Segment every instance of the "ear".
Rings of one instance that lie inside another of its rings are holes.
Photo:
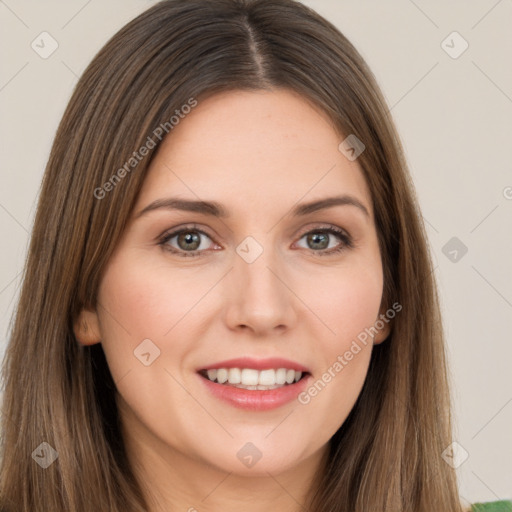
[[[73,326],[74,333],[77,340],[84,345],[92,345],[100,342],[101,340],[99,320],[96,311],[86,309],[82,309]]]
[[[379,344],[386,340],[389,335],[391,331],[391,320],[382,312],[376,320],[374,325],[378,329],[373,340],[373,345]]]

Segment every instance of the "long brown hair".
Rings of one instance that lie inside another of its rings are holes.
[[[3,367],[4,389],[0,486],[2,509],[7,512],[85,512],[103,510],[118,512],[147,510],[143,493],[130,468],[121,439],[119,419],[115,404],[115,387],[100,344],[84,347],[74,337],[73,324],[82,308],[97,308],[96,296],[104,267],[120,239],[160,139],[154,133],[172,134],[171,117],[184,106],[221,91],[285,88],[298,92],[326,112],[341,135],[355,134],[367,147],[358,159],[371,192],[384,270],[383,308],[397,302],[403,306],[386,341],[374,347],[366,382],[348,418],[332,438],[325,470],[312,485],[307,511],[320,512],[351,511],[453,512],[461,510],[454,470],[440,457],[451,441],[450,397],[448,387],[444,342],[436,288],[423,224],[398,136],[377,83],[360,54],[334,26],[307,7],[292,0],[166,0],[156,4],[120,30],[96,56],[79,81],[60,124],[46,168],[25,269],[22,290]],[[38,451],[51,449],[44,442],[54,448],[59,457],[46,469],[35,463]],[[134,152],[146,145],[148,154],[134,163]]]

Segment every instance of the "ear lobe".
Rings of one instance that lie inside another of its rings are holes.
[[[384,315],[380,315],[375,323],[375,327],[377,328],[377,332],[373,340],[374,345],[379,344],[385,341],[388,337],[391,331],[391,323],[389,319]],[[383,316],[386,319],[382,319]]]
[[[99,322],[97,312],[83,309],[75,321],[73,328],[76,339],[83,345],[92,345],[100,342],[101,339]]]

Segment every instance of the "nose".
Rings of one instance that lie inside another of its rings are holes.
[[[229,289],[227,295],[229,297],[226,309],[226,323],[231,330],[248,331],[260,337],[278,334],[294,327],[297,321],[297,298],[286,278],[285,265],[273,254],[271,249],[265,248],[260,256],[250,264],[237,254],[235,255],[234,266],[228,277],[229,281],[227,285]]]

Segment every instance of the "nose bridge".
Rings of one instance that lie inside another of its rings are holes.
[[[237,246],[231,282],[234,291],[230,295],[231,299],[228,315],[228,320],[232,328],[244,326],[260,332],[277,328],[290,327],[295,321],[293,295],[285,284],[284,266],[271,242],[271,236],[266,236],[261,242],[252,237],[248,237]]]

